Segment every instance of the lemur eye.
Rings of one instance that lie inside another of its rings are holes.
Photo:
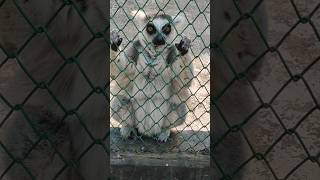
[[[151,32],[155,29],[153,27],[149,26],[148,28],[147,26],[147,31],[150,32]]]
[[[155,33],[155,29],[153,25],[152,24],[148,24],[146,28],[146,31],[150,34],[154,34]]]
[[[171,28],[170,24],[165,25],[162,29],[163,33],[165,33],[167,35],[171,32]]]

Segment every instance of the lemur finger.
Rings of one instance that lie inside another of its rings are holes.
[[[170,130],[168,129],[164,129],[160,132],[162,133],[160,133],[154,137],[154,139],[160,142],[165,142],[169,139],[170,135]]]
[[[117,31],[113,30],[111,33],[110,40],[111,38],[111,48],[113,51],[117,51],[119,46],[121,45],[123,39],[122,39]]]
[[[176,43],[175,45],[178,50],[180,51],[181,55],[185,55],[188,51],[191,45],[191,40],[186,37],[183,37],[181,41],[179,42],[181,43]]]

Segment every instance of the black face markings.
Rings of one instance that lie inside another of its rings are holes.
[[[169,35],[171,31],[171,26],[169,23],[167,24],[164,26],[163,25],[162,31],[164,34]]]
[[[146,26],[146,30],[148,34],[152,35],[156,33],[156,29],[154,25],[152,23],[148,23]]]
[[[165,40],[163,36],[164,35],[162,35],[159,33],[157,33],[157,34],[152,41],[154,43],[152,44],[159,45],[164,45],[165,44]]]

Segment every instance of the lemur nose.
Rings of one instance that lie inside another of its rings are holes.
[[[158,45],[164,45],[165,43],[164,37],[160,34],[158,34],[153,40],[153,44]]]

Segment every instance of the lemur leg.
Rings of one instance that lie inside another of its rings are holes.
[[[134,115],[132,109],[132,102],[131,104],[129,93],[132,87],[132,85],[129,77],[134,75],[134,67],[132,63],[125,58],[124,53],[121,46],[122,40],[120,36],[117,31],[112,31],[110,36],[111,42],[110,50],[111,54],[110,67],[110,72],[111,78],[115,80],[115,83],[111,90],[113,97],[111,101],[111,117],[122,125],[120,132],[121,136],[125,139],[129,137],[131,133],[134,129]]]
[[[171,90],[172,94],[170,100],[170,108],[172,111],[168,114],[167,118],[167,122],[165,123],[165,127],[170,128],[175,127],[184,123],[186,119],[187,111],[186,101],[190,98],[190,92],[189,87],[191,86],[194,75],[194,71],[192,63],[192,58],[189,51],[190,46],[191,42],[187,37],[183,37],[179,44],[176,44],[176,47],[180,53],[177,60],[172,64],[172,69],[173,77],[171,85]]]
[[[132,103],[128,97],[120,95],[116,95],[111,103],[111,114],[113,118],[121,124],[120,135],[125,139],[129,137],[131,133],[131,132],[135,131],[134,126],[135,126],[134,122],[134,116],[132,108]]]

